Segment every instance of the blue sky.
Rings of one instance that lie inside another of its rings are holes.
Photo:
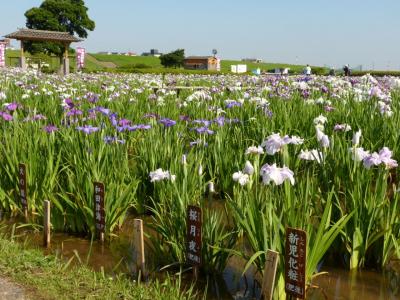
[[[262,0],[201,0],[86,0],[90,16],[96,23],[96,28],[83,44],[90,51],[133,51],[139,53],[155,48],[163,52],[184,48],[187,55],[208,55],[215,47],[223,59],[239,59],[245,57],[261,58],[265,61],[338,66],[348,63],[354,66],[363,64],[364,68],[387,69],[400,69],[400,0],[282,0],[278,1]],[[1,0],[0,36],[25,26],[24,12],[31,7],[40,5],[41,0]]]

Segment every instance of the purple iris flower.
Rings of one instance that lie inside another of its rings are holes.
[[[11,103],[5,106],[5,108],[9,111],[15,111],[16,109],[21,107],[21,105],[15,102]]]
[[[165,118],[163,118],[159,120],[159,123],[163,124],[166,127],[171,127],[175,125],[176,125],[176,121],[175,121],[171,119]]]
[[[193,129],[196,130],[197,133],[202,134],[210,134],[208,135],[214,134],[214,131],[209,129],[208,127],[204,126],[205,127],[200,127]]]
[[[133,125],[137,127],[137,129],[142,130],[146,130],[151,129],[151,125],[145,124],[140,124],[136,125]]]
[[[178,117],[180,118],[179,119],[182,121],[186,121],[186,122],[190,121],[190,117],[186,115],[182,115]]]
[[[72,100],[73,99],[67,98],[64,100],[64,102],[68,107],[69,108],[71,109],[74,108],[75,105],[74,104]]]
[[[71,109],[71,110],[67,112],[67,116],[74,116],[81,115],[84,113],[80,110],[78,109],[74,109],[75,108]]]
[[[95,109],[104,115],[109,115],[110,113],[110,109],[109,109],[102,107],[98,107]]]
[[[43,130],[47,132],[47,133],[51,133],[59,130],[58,129],[55,125],[48,125],[44,127],[43,126]]]
[[[13,119],[12,115],[9,114],[5,112],[0,112],[1,117],[6,121],[12,121]]]
[[[33,120],[46,120],[47,118],[47,117],[41,114],[37,114],[33,116],[32,119]]]
[[[99,99],[99,95],[98,95],[94,93],[90,92],[86,94],[86,97],[88,101],[92,103],[96,103]]]
[[[226,108],[229,109],[236,106],[239,107],[243,106],[242,105],[241,103],[236,101],[231,101],[233,102],[229,102],[226,104]]]
[[[214,118],[214,122],[218,124],[220,127],[224,126],[225,122],[225,118],[224,116],[221,116],[217,117],[215,120]]]
[[[84,125],[86,126],[80,126],[75,128],[79,131],[85,132],[83,133],[87,134],[90,134],[96,132],[101,128],[97,127],[93,127],[92,125]]]
[[[118,115],[114,113],[110,115],[109,118],[109,119],[111,123],[114,127],[118,126],[117,116]]]
[[[126,119],[122,119],[117,123],[121,126],[127,126],[131,124],[131,121]]]

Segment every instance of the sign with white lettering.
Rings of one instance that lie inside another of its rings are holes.
[[[202,237],[202,215],[201,208],[196,206],[188,206],[187,213],[187,259],[188,263],[194,266],[197,266],[201,265],[201,259]]]
[[[306,268],[306,257],[307,235],[305,231],[297,229],[291,228],[286,228],[285,256],[285,292],[289,295],[296,297],[296,298],[305,299],[306,291],[306,276],[305,272]]]
[[[0,67],[5,67],[5,54],[6,44],[1,42],[0,43]]]
[[[76,57],[77,69],[80,70],[84,68],[85,66],[85,56],[86,52],[85,48],[79,47],[77,48],[76,49]]]
[[[96,234],[99,235],[101,240],[104,239],[105,225],[105,219],[104,198],[105,192],[104,188],[104,184],[99,182],[94,182],[94,206],[95,204],[94,210],[95,224],[96,230]]]

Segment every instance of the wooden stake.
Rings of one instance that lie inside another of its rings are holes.
[[[145,259],[144,247],[143,228],[143,221],[140,219],[135,219],[134,222],[134,249],[135,253],[134,257],[136,258],[136,266],[137,270],[141,269],[141,273],[144,278],[146,278]]]
[[[48,248],[49,246],[50,248],[50,240],[51,242],[50,235],[51,231],[50,226],[51,226],[50,219],[51,215],[50,206],[50,201],[46,200],[44,202],[44,246]]]
[[[100,232],[99,237],[101,244],[104,244],[104,240],[105,240],[104,236],[104,232]]]
[[[193,266],[193,278],[197,281],[199,273],[199,267],[197,266]]]
[[[279,253],[271,250],[268,250],[266,254],[266,262],[264,272],[262,287],[262,296],[263,294],[265,300],[272,300],[273,295],[276,272],[278,264],[279,258]]]

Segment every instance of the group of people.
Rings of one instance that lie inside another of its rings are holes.
[[[351,70],[349,64],[347,64],[343,67],[344,75],[347,76],[351,76]],[[310,65],[307,64],[307,65],[304,70],[304,74],[308,76],[312,74],[312,71]],[[329,73],[331,75],[335,75],[335,70],[332,68]]]

